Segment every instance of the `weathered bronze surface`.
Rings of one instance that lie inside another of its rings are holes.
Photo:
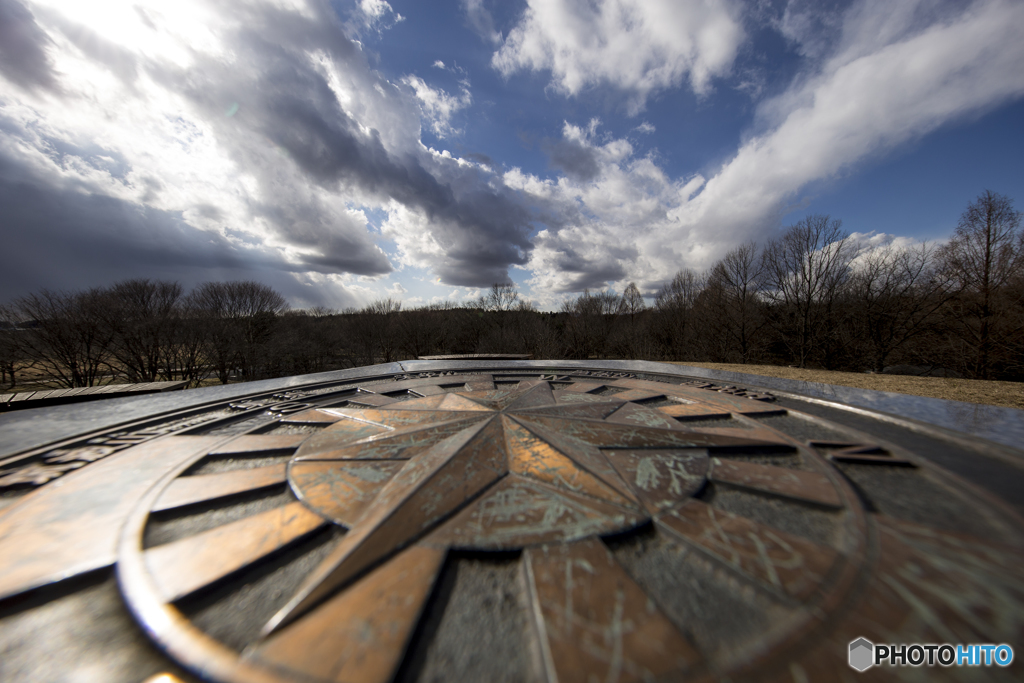
[[[854,672],[845,665],[847,643],[861,636],[880,642],[1011,642],[1024,640],[1024,542],[1020,517],[998,501],[894,444],[781,406],[769,395],[740,388],[593,371],[537,372],[507,369],[387,378],[251,397],[178,418],[179,432],[148,426],[116,437],[94,436],[3,461],[0,491],[30,492],[0,510],[0,605],[91,570],[114,566],[126,608],[168,659],[166,681],[182,681],[181,665],[200,681],[414,681],[425,657],[432,665],[462,656],[442,636],[461,610],[473,610],[449,580],[469,557],[516,565],[517,580],[493,588],[493,595],[520,596],[528,681],[831,680]],[[927,673],[957,681],[964,670],[935,668]]]
[[[396,555],[374,572],[357,581],[350,590],[335,595],[301,621],[286,628],[252,647],[246,654],[248,658],[282,672],[316,680],[385,683],[389,681],[400,663],[406,645],[445,556],[444,550],[419,546],[413,546]]]
[[[842,504],[836,488],[825,475],[815,472],[808,472],[779,467],[740,462],[718,458],[713,458],[712,481],[721,482],[831,507],[840,508]]]
[[[541,645],[549,680],[585,683],[595,680],[646,681],[671,673],[684,673],[700,660],[700,656],[621,567],[599,540],[586,540],[531,548],[523,554],[532,591],[534,617],[543,638]]]
[[[837,559],[837,554],[834,550],[738,516],[714,508],[699,501],[694,500],[659,517],[658,525],[683,540],[698,547],[737,571],[761,583],[767,588],[781,592],[793,598],[804,599],[816,591]]]
[[[8,596],[73,575],[110,565],[115,561],[119,527],[138,499],[174,465],[213,449],[224,439],[213,437],[177,436],[135,447],[104,460],[61,482],[60,489],[45,488],[29,496],[16,507],[4,510],[0,517],[0,556],[3,566],[0,576],[0,597]]]
[[[145,551],[145,563],[163,598],[169,603],[212,583],[281,548],[324,524],[326,520],[296,502],[202,532],[198,534],[149,549]]]
[[[235,472],[182,477],[176,480],[164,491],[153,510],[154,512],[172,509],[271,486],[285,482],[287,478],[287,464],[281,464]]]

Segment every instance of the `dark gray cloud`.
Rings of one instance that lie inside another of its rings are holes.
[[[138,277],[178,281],[189,288],[205,281],[252,279],[264,282],[300,304],[341,306],[358,304],[357,299],[339,288],[316,290],[295,265],[283,261],[275,252],[260,249],[258,245],[239,245],[186,223],[179,212],[161,211],[110,197],[57,188],[33,178],[28,169],[0,154],[0,206],[4,207],[2,247],[0,251],[0,304],[43,288],[69,290],[108,285],[118,280]]]
[[[177,72],[161,66],[159,70],[164,81],[208,110],[221,139],[230,140],[235,158],[261,178],[265,191],[277,200],[257,210],[272,220],[282,237],[295,244],[320,247],[321,255],[307,260],[311,267],[335,267],[346,272],[374,275],[391,271],[384,255],[361,246],[353,231],[333,231],[309,214],[313,207],[298,207],[276,194],[277,174],[261,168],[259,139],[285,151],[307,179],[331,191],[371,197],[379,201],[394,200],[427,216],[437,241],[447,246],[446,258],[434,268],[445,284],[481,286],[508,279],[508,266],[526,264],[530,248],[530,210],[521,195],[490,181],[494,176],[477,168],[460,167],[454,160],[436,160],[411,145],[409,150],[388,150],[378,129],[368,132],[340,105],[324,74],[312,66],[307,53],[320,48],[351,70],[367,75],[367,87],[389,85],[371,72],[362,54],[343,33],[341,24],[328,12],[311,19],[265,7],[252,9],[231,41],[243,67],[214,64]],[[241,102],[238,114],[229,120],[222,115],[225,101]],[[413,105],[392,89],[394,108]]]
[[[616,249],[603,250],[597,258],[585,256],[570,245],[563,243],[555,260],[556,268],[562,273],[574,274],[564,278],[559,292],[577,292],[587,289],[603,289],[608,283],[622,280],[628,274],[625,265],[637,258],[638,252],[635,248],[627,247]]]
[[[548,154],[551,167],[562,171],[572,179],[580,181],[590,181],[600,173],[600,165],[595,148],[578,140],[570,139],[563,139],[555,141],[546,141],[543,146],[544,151]]]
[[[51,42],[36,22],[31,12],[19,0],[0,0],[0,72],[10,81],[27,90],[42,88],[53,91],[58,89],[50,57],[46,51]]]
[[[38,259],[11,259],[4,277],[5,290],[103,284],[131,273],[197,281],[223,278],[219,273],[259,272],[285,283],[309,281],[317,274],[386,275],[394,267],[361,220],[344,206],[381,206],[395,201],[424,219],[443,256],[428,264],[445,284],[481,287],[508,280],[508,268],[530,260],[532,222],[541,210],[522,194],[505,186],[494,171],[433,154],[419,144],[419,105],[373,70],[327,3],[312,5],[313,17],[270,6],[210,6],[211,11],[224,13],[222,25],[212,25],[225,51],[218,55],[195,50],[187,67],[132,52],[52,11],[42,9],[37,21],[18,1],[0,0],[5,32],[23,47],[16,53],[0,45],[3,67],[31,86],[56,87],[46,52],[49,39],[39,26],[61,33],[79,52],[117,77],[137,107],[148,96],[138,84],[142,75],[191,103],[188,113],[163,112],[164,119],[177,117],[185,135],[209,137],[257,187],[227,198],[220,177],[211,191],[188,205],[189,194],[159,172],[160,165],[133,169],[133,153],[90,147],[86,136],[28,127],[27,122],[0,123],[0,133],[42,152],[61,173],[25,180],[29,162],[7,159],[1,188],[7,223],[17,227],[6,254],[38,254]],[[345,73],[357,101],[342,106],[315,54],[324,54]],[[121,184],[144,205],[88,194],[107,191],[93,179],[103,176]],[[262,226],[252,240],[240,220]],[[75,107],[74,95],[62,93],[67,107]],[[179,211],[163,211],[146,205],[169,206]]]

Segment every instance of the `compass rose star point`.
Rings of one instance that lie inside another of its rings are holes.
[[[443,544],[471,547],[518,548],[544,538],[605,533],[643,521],[655,509],[642,491],[628,483],[635,475],[629,454],[618,463],[602,449],[663,449],[669,449],[693,461],[691,481],[702,481],[706,465],[706,446],[736,441],[735,437],[701,434],[636,418],[637,413],[652,409],[609,397],[583,403],[561,401],[547,381],[524,381],[515,387],[431,395],[368,409],[338,411],[345,418],[309,441],[297,452],[295,461],[318,461],[330,468],[328,461],[393,462],[374,498],[353,521],[348,532],[262,631],[265,637],[297,619],[329,596],[399,551],[429,536]],[[293,479],[293,486],[302,497],[301,483]],[[620,410],[630,420],[614,421]]]

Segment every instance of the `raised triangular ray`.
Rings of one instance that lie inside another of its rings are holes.
[[[409,389],[410,393],[421,396],[430,396],[446,394],[447,392],[441,387],[437,385],[421,385]]]
[[[700,418],[729,418],[730,412],[718,406],[705,403],[676,403],[671,405],[660,406],[655,409],[671,417]]]
[[[437,394],[433,395],[396,402],[397,404],[390,404],[392,407],[404,410],[436,410],[441,403],[446,398],[447,394]]]
[[[552,487],[531,478],[510,474],[424,539],[423,543],[449,547],[497,550],[517,549],[534,544],[574,540],[592,535],[624,530],[643,522],[648,516],[638,508],[619,506],[566,490]]]
[[[307,437],[295,453],[298,457],[330,452],[371,436],[387,433],[393,430],[389,428],[378,424],[351,419],[344,419],[318,433]]]
[[[466,382],[465,387],[465,391],[490,391],[495,389],[495,385],[492,377],[485,375],[480,375]]]
[[[291,463],[288,474],[296,494],[306,505],[331,520],[348,528],[356,522],[384,486],[405,464],[405,460],[298,460]]]
[[[279,421],[283,424],[328,424],[337,422],[340,418],[336,411],[329,409],[309,409],[296,413],[288,414]]]
[[[565,391],[553,391],[552,395],[558,405],[568,405],[592,403],[604,403],[611,400],[616,400],[616,396],[610,396],[577,392]],[[624,401],[619,401],[620,405]]]
[[[375,502],[353,525],[352,529],[303,583],[294,596],[265,626],[263,634],[269,634],[316,605],[336,589],[352,580],[368,568],[414,540],[505,474],[507,467],[501,441],[500,421],[491,420],[460,431],[408,461],[378,493]]]
[[[348,403],[359,405],[376,406],[382,406],[394,403],[398,401],[398,399],[380,394],[361,391],[347,399]]]
[[[358,421],[371,423],[395,429],[410,427],[424,423],[434,423],[462,419],[480,419],[479,412],[490,412],[467,401],[470,407],[462,410],[454,410],[441,408],[428,410],[405,410],[402,403],[390,407],[379,409],[342,409],[337,412],[347,418]],[[335,429],[336,425],[330,428]]]
[[[503,415],[504,434],[508,447],[509,467],[511,472],[535,478],[555,486],[616,503],[629,506],[637,502],[618,493],[615,489],[580,467],[568,457],[554,447],[508,417]]]
[[[694,431],[623,425],[588,419],[566,419],[523,412],[517,414],[517,418],[529,426],[536,425],[556,434],[568,436],[602,448],[665,448],[669,447],[684,448],[757,446],[779,446],[779,440],[765,441],[755,439],[699,433]]]
[[[485,391],[463,392],[462,396],[490,409],[497,411],[514,408],[524,408],[542,405],[554,404],[554,400],[549,383],[538,380],[520,382],[515,388],[505,388],[492,391]]]
[[[439,404],[439,408],[447,410],[470,411],[479,411],[488,412],[492,409],[480,403],[461,395],[452,393],[447,395],[443,401]]]
[[[748,439],[757,440],[765,445],[786,446],[792,446],[790,442],[786,441],[771,429],[760,425],[756,425],[750,428],[724,427],[699,427],[693,430],[699,433],[720,436],[733,436]]]
[[[597,391],[605,387],[606,385],[598,382],[578,381],[563,388],[563,391],[579,393],[589,393]]]
[[[545,655],[542,659],[550,681],[636,681],[675,680],[701,660],[700,655],[618,563],[600,540],[592,538],[569,544],[554,544],[524,551],[523,561],[530,586],[531,606]]]
[[[633,489],[646,508],[653,514],[674,506],[693,495],[704,485],[708,468],[707,450],[700,449],[624,449],[605,452],[606,457]]]
[[[518,410],[547,405],[553,405],[555,402],[550,385],[546,382],[542,382],[535,385],[520,388],[515,396],[507,405],[506,410]]]
[[[487,414],[464,413],[470,417],[444,422],[420,425],[398,430],[389,431],[351,442],[329,450],[323,447],[323,442],[319,440],[309,450],[304,446],[297,452],[296,459],[340,460],[353,459],[406,459],[431,447],[435,444],[470,426],[473,422],[488,418]],[[310,439],[310,441],[324,435],[322,434]]]
[[[603,401],[592,403],[558,404],[547,406],[540,406],[515,411],[519,413],[524,412],[535,414],[568,418],[586,418],[602,420],[620,408],[624,403],[603,397]]]
[[[245,653],[246,657],[271,666],[301,680],[334,681],[359,681],[363,683],[386,683],[391,680],[402,659],[407,643],[445,558],[445,550],[414,545],[398,554],[360,580],[348,590],[334,596],[288,627],[255,645]]]
[[[665,394],[660,389],[631,389],[614,395],[621,400],[628,401],[640,401],[658,398],[664,398]]]
[[[631,402],[626,403],[607,418],[607,422],[633,426],[640,426],[679,430],[685,428],[676,420],[655,409],[646,407]]]
[[[599,449],[584,441],[565,436],[538,424],[519,420],[522,415],[518,413],[513,417],[519,424],[564,455],[581,468],[600,480],[634,505],[638,503],[633,492],[611,465],[607,458]]]

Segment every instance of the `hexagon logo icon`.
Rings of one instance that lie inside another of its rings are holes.
[[[852,641],[849,645],[849,665],[857,671],[862,672],[869,668],[873,665],[873,656],[874,644],[862,637]]]

